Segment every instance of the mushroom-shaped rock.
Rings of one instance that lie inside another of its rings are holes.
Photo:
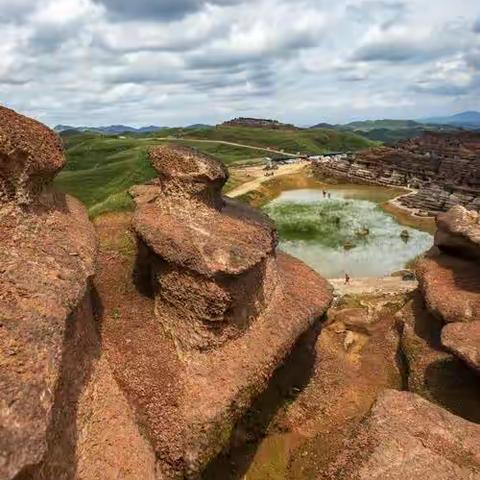
[[[32,202],[41,190],[43,186],[52,180],[55,175],[64,165],[65,161],[60,140],[55,133],[42,124],[32,119],[22,116],[7,108],[0,106],[0,204],[13,201],[19,204],[27,204]]]
[[[180,465],[186,478],[194,478],[229,442],[233,427],[267,385],[274,372],[283,362],[298,340],[325,312],[332,299],[331,288],[326,281],[302,263],[276,250],[277,236],[273,224],[266,216],[244,204],[221,196],[221,187],[227,177],[225,169],[214,160],[189,149],[172,145],[151,150],[150,158],[159,175],[158,180],[130,190],[137,204],[134,226],[139,242],[139,255],[137,266],[138,276],[152,283],[156,316],[168,338],[173,338],[180,363],[184,369],[182,377],[186,393],[177,400],[181,413],[175,423],[183,426],[181,439],[171,439],[183,452],[174,458],[160,451],[158,415],[148,409],[141,409],[139,416],[147,419],[145,430],[160,457],[170,464]],[[135,381],[149,383],[145,391],[154,392],[155,388],[139,373]]]
[[[164,195],[179,202],[185,201],[202,203],[210,207],[220,209],[223,205],[221,194],[222,188],[228,179],[228,172],[224,165],[207,156],[188,148],[177,145],[158,146],[150,151],[150,161],[157,172],[162,191]]]
[[[224,166],[212,159],[187,148],[175,146],[155,147],[150,153],[150,159],[159,175],[158,182],[142,188],[136,187],[131,191],[138,205],[133,224],[142,241],[156,258],[151,264],[155,267],[159,294],[164,300],[163,313],[173,309],[168,316],[171,330],[172,318],[181,313],[175,328],[180,344],[186,347],[206,348],[233,336],[247,328],[253,318],[261,312],[269,302],[278,280],[274,251],[277,243],[276,233],[270,219],[254,210],[221,196],[221,189],[228,176]],[[216,326],[212,333],[213,322]]]

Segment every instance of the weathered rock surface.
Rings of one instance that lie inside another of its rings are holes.
[[[71,388],[72,402],[78,392],[72,383],[83,381],[69,378],[68,366],[71,335],[79,323],[93,320],[89,294],[89,278],[93,275],[96,246],[95,235],[84,208],[74,199],[48,191],[49,181],[64,161],[57,137],[41,124],[1,107],[0,114],[0,379],[0,478],[13,478],[18,474],[32,471],[48,458],[47,451],[55,434],[57,409],[75,408],[62,403],[62,395],[70,395],[65,389]],[[91,359],[83,358],[83,375],[87,375]]]
[[[0,204],[9,201],[14,201],[19,204],[29,204],[41,190],[65,164],[60,140],[55,133],[36,121],[18,114],[11,110],[0,106]]]
[[[480,235],[479,214],[473,211],[469,211],[459,205],[450,209],[447,213],[439,215],[437,219],[438,228],[435,238],[436,247],[431,250],[428,255],[417,264],[417,273],[420,287],[428,309],[443,323],[447,323],[442,332],[442,344],[474,369],[479,370],[479,358],[478,343],[480,336],[479,326],[480,302],[480,271],[478,267],[480,256]]]
[[[412,393],[387,390],[378,399],[367,418],[361,423],[345,446],[345,450],[327,472],[319,478],[327,478],[338,480],[353,479],[364,480],[416,480],[420,478],[427,480],[480,479],[480,426],[458,417]]]
[[[426,399],[439,405],[453,413],[471,421],[480,422],[480,383],[473,372],[458,358],[442,346],[441,337],[443,322],[429,313],[419,293],[397,313],[397,318],[402,322],[401,335],[401,351],[406,363],[407,386],[409,391],[422,395]]]
[[[475,262],[454,256],[443,254],[434,248],[428,255],[417,263],[416,272],[420,288],[428,308],[437,318],[446,323],[461,322],[470,322],[478,319],[480,314],[480,270]]]
[[[467,324],[463,323],[450,324],[444,327],[442,331],[441,338],[442,343],[445,347],[467,363],[472,368],[480,373],[480,321],[475,321]]]
[[[435,237],[435,244],[440,250],[452,255],[476,260],[480,260],[480,215],[477,211],[468,210],[461,206],[457,206],[450,209],[448,212],[438,215],[437,220],[437,231]]]
[[[165,461],[181,470],[183,475],[192,476],[201,470],[228,442],[235,423],[264,389],[273,373],[294,346],[298,338],[322,316],[331,301],[331,290],[327,283],[302,263],[276,251],[277,238],[271,222],[267,218],[242,204],[223,198],[220,191],[227,178],[225,170],[210,158],[181,147],[156,147],[151,154],[152,163],[159,174],[158,182],[131,190],[138,204],[133,224],[140,240],[140,253],[138,268],[144,278],[152,281],[156,315],[165,332],[174,340],[178,350],[181,370],[178,383],[183,385],[184,391],[178,391],[178,420],[182,433],[173,433],[171,443],[178,446],[175,456],[156,448],[158,454],[169,457]],[[137,414],[145,418],[146,430],[152,444],[157,445],[158,432],[147,427],[156,423],[151,412],[140,409]]]
[[[52,191],[50,180],[64,162],[58,139],[51,131],[37,122],[0,107],[0,409],[0,476],[1,480],[92,479],[158,480],[155,455],[151,446],[143,437],[127,398],[114,378],[110,365],[102,350],[102,343],[95,320],[91,279],[94,273],[97,243],[94,229],[83,206],[76,199]]]

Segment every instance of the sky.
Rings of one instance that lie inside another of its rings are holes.
[[[57,124],[98,126],[112,124],[178,126],[200,123],[215,124],[237,116],[272,118],[305,126],[322,122],[339,123],[368,118],[419,118],[480,109],[480,0],[73,0],[0,0],[0,103],[53,126]]]

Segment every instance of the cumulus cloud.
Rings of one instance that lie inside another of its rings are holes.
[[[0,45],[0,102],[50,123],[93,124],[115,123],[176,125],[203,122],[214,123],[239,114],[274,117],[304,125],[321,121],[342,122],[354,118],[397,116],[419,117],[459,110],[479,108],[480,10],[477,0],[437,0],[433,11],[428,0],[288,0],[0,0],[0,27],[2,34]]]
[[[99,4],[104,6],[109,14],[115,19],[120,20],[145,19],[174,19],[181,18],[193,12],[201,10],[207,3],[205,0],[161,0],[157,1],[147,0],[96,0]],[[242,0],[210,0],[207,2],[212,5],[232,5],[237,3],[241,3]]]

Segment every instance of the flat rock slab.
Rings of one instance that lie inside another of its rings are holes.
[[[415,290],[418,286],[418,282],[415,280],[404,280],[399,277],[380,277],[376,278],[372,277],[360,278],[352,278],[348,284],[345,284],[345,279],[341,278],[337,279],[328,279],[334,288],[334,292],[335,296],[366,294],[367,295],[393,295],[409,293]]]
[[[448,255],[433,252],[418,262],[416,270],[417,278],[427,306],[431,313],[446,323],[463,322],[470,322],[480,318],[480,269],[476,263]]]
[[[162,203],[147,203],[140,206],[134,216],[134,227],[146,244],[157,254],[169,262],[188,268],[204,275],[211,276],[219,274],[238,274],[246,271],[256,265],[273,252],[277,243],[277,238],[271,221],[264,215],[246,207],[240,203],[225,199],[226,204],[221,212],[214,209],[202,210],[193,207],[189,210],[171,213],[163,209]]]
[[[449,324],[443,328],[441,335],[442,344],[452,352],[467,363],[472,368],[480,373],[480,321],[475,321],[467,324],[461,323]]]
[[[480,480],[480,426],[460,418],[412,393],[387,390],[379,398],[368,416],[359,426],[347,444],[346,449],[338,458],[323,478],[339,480],[353,479],[360,480]]]

